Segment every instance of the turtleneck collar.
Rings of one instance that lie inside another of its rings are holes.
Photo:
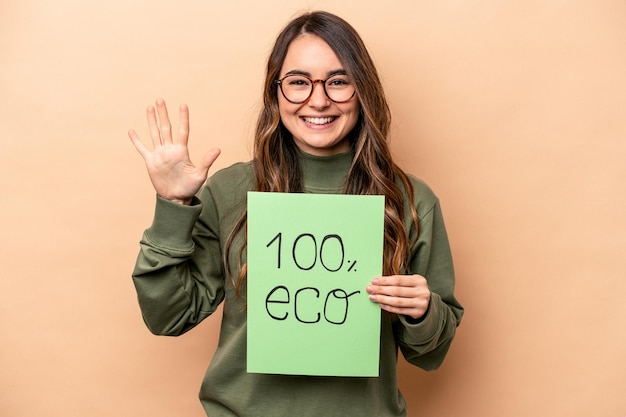
[[[305,192],[312,193],[341,193],[344,187],[346,178],[353,160],[353,155],[351,151],[330,156],[317,156],[306,153],[298,149],[299,159],[303,175]]]

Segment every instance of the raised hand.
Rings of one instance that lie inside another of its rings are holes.
[[[135,147],[144,159],[150,179],[158,195],[166,199],[182,204],[189,204],[194,196],[207,179],[208,170],[220,153],[219,148],[213,148],[206,153],[198,166],[194,165],[190,159],[188,149],[189,125],[189,111],[186,105],[180,105],[179,128],[175,139],[172,133],[172,128],[164,100],[160,99],[156,101],[156,108],[150,105],[147,109],[147,119],[153,146],[151,151],[144,145],[134,130],[128,132],[130,138]]]

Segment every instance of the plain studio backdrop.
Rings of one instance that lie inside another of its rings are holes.
[[[0,362],[0,414],[4,417],[58,416],[203,417],[196,393],[217,343],[219,315],[208,319],[192,332],[179,338],[153,337],[142,322],[130,276],[142,232],[151,222],[155,196],[141,159],[125,135],[130,127],[148,140],[144,111],[158,97],[165,98],[176,116],[179,103],[190,105],[192,160],[214,145],[223,149],[214,170],[249,158],[266,57],[279,30],[289,19],[305,10],[325,9],[346,18],[361,33],[379,69],[394,115],[391,148],[401,167],[429,182],[441,199],[455,260],[458,297],[468,310],[443,368],[430,374],[400,361],[401,386],[413,417],[623,416],[626,412],[626,301],[626,192],[626,4],[623,0],[399,1],[157,1],[3,0],[0,6]]]

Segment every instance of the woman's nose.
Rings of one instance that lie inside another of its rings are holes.
[[[309,99],[308,103],[311,107],[318,108],[324,108],[330,105],[330,100],[327,96],[324,87],[323,80],[317,80],[313,82],[313,90],[310,98]]]

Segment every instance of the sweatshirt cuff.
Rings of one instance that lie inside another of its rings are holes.
[[[192,231],[196,221],[201,213],[202,207],[201,201],[195,195],[190,205],[183,205],[169,201],[157,195],[156,201],[155,212],[152,225],[144,232],[144,238],[157,246],[186,251],[191,250],[193,246],[192,235]]]
[[[408,344],[416,346],[427,343],[436,336],[438,329],[442,301],[440,296],[435,293],[431,293],[431,297],[429,307],[425,315],[422,320],[416,323],[406,316],[400,315],[399,318],[403,325],[405,330],[405,340]]]

